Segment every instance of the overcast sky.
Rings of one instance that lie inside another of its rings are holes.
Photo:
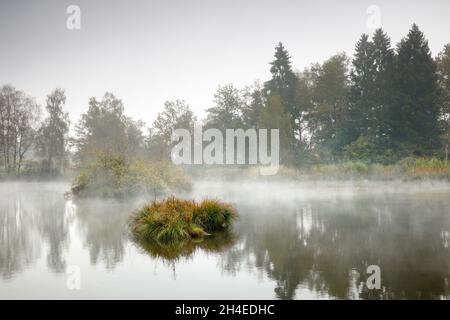
[[[74,121],[87,109],[88,98],[92,96],[101,97],[105,91],[110,91],[123,100],[128,114],[150,124],[163,106],[164,100],[185,99],[197,114],[203,116],[203,110],[211,106],[213,95],[219,84],[232,83],[239,87],[250,84],[257,79],[264,81],[269,78],[269,65],[277,42],[282,41],[291,54],[294,67],[299,71],[313,62],[319,62],[338,52],[345,51],[352,56],[355,43],[362,33],[373,33],[366,23],[371,16],[366,10],[372,5],[378,6],[381,14],[381,25],[388,33],[394,45],[405,35],[413,22],[417,23],[428,39],[433,55],[437,54],[450,39],[450,1],[444,0],[412,1],[372,0],[323,1],[283,0],[163,0],[159,1],[131,0],[124,1],[98,0],[0,0],[0,84],[9,83],[37,98],[38,103],[44,104],[45,96],[55,87],[65,88],[67,95],[67,110]],[[69,30],[66,25],[68,5],[79,5],[81,12],[81,30]]]

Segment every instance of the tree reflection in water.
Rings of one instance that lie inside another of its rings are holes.
[[[71,201],[62,196],[68,184],[48,183],[0,183],[0,280],[9,282],[27,267],[39,268],[41,260],[52,275],[64,273],[69,261],[82,261],[83,255],[79,248],[88,254],[91,265],[103,265],[111,271],[124,261],[121,272],[135,272],[130,263],[137,255],[144,256],[142,262],[161,259],[168,268],[189,259],[196,268],[203,268],[202,254],[213,253],[214,262],[218,262],[220,268],[209,270],[219,277],[232,275],[234,279],[229,279],[239,291],[240,280],[249,274],[274,287],[273,296],[280,299],[290,299],[304,297],[382,299],[401,298],[420,299],[450,298],[449,286],[450,272],[450,192],[374,192],[329,192],[330,189],[312,189],[281,186],[276,189],[251,185],[248,193],[244,184],[218,184],[216,188],[206,184],[191,195],[195,198],[216,197],[235,204],[241,216],[231,233],[208,238],[199,243],[192,242],[177,246],[166,247],[150,243],[134,243],[130,237],[127,223],[132,210],[141,206],[146,199],[137,199],[124,202],[97,200]],[[378,265],[381,270],[382,290],[368,290],[365,284],[367,277],[366,270],[369,265]],[[146,267],[139,272],[149,272]],[[180,263],[180,269],[187,265]],[[95,270],[87,268],[84,272]]]
[[[450,228],[449,201],[446,196],[427,196],[420,199],[396,195],[392,196],[360,197],[322,201],[318,200],[298,202],[295,206],[278,203],[274,206],[266,206],[255,211],[251,206],[241,206],[237,208],[242,213],[237,232],[240,236],[240,243],[223,256],[222,267],[232,273],[238,273],[243,266],[262,271],[276,281],[275,295],[280,299],[293,299],[298,291],[305,287],[324,297],[378,299],[398,298],[423,299],[449,297],[450,253],[448,246],[448,232]],[[382,290],[368,290],[365,284],[367,267],[374,264],[380,266],[382,278]]]
[[[85,246],[88,248],[91,262],[94,265],[101,261],[107,269],[113,269],[124,257],[125,247],[128,240],[127,220],[133,207],[130,203],[125,203],[112,200],[79,200],[74,202],[76,206],[77,221],[80,229],[83,234],[82,238]]]
[[[31,183],[29,187],[22,183],[0,184],[0,192],[2,196],[0,200],[0,224],[2,232],[0,238],[0,270],[3,278],[10,278],[37,260],[41,254],[43,242],[48,245],[47,262],[49,269],[56,273],[65,272],[65,261],[63,252],[68,240],[68,222],[65,215],[65,208],[66,204],[62,196],[60,184],[47,184]]]

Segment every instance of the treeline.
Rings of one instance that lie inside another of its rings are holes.
[[[336,54],[321,64],[315,63],[301,72],[294,71],[288,52],[281,43],[276,47],[275,58],[271,63],[272,78],[263,84],[239,91],[231,85],[220,87],[216,95],[216,106],[208,110],[206,125],[218,128],[280,128],[284,163],[295,165],[314,163],[326,163],[348,160],[360,160],[364,162],[392,163],[409,156],[423,156],[448,157],[448,145],[450,141],[450,44],[433,60],[427,41],[415,23],[407,35],[398,43],[396,49],[392,48],[388,35],[380,28],[370,37],[364,33],[357,43],[353,59],[348,58],[345,53]]]
[[[324,62],[314,64],[299,73],[294,70],[289,53],[281,43],[276,46],[274,59],[270,64],[271,79],[263,83],[258,82],[241,89],[229,84],[219,87],[214,96],[214,103],[207,111],[206,119],[199,121],[184,100],[168,101],[151,126],[147,129],[144,123],[126,116],[122,101],[109,92],[100,99],[90,98],[87,111],[75,126],[74,135],[69,137],[69,116],[63,111],[66,98],[63,89],[56,89],[46,97],[46,116],[42,118],[42,109],[31,97],[9,85],[0,88],[0,164],[3,175],[45,174],[58,175],[74,165],[84,167],[100,155],[109,154],[137,157],[157,161],[170,160],[172,130],[178,128],[191,128],[200,121],[205,128],[229,129],[238,128],[280,128],[281,163],[294,166],[352,160],[381,163],[392,163],[409,156],[422,156],[447,157],[450,138],[450,43],[433,59],[424,34],[414,24],[407,35],[393,49],[387,34],[379,28],[371,37],[363,33],[356,46],[352,60],[344,53],[336,54]]]

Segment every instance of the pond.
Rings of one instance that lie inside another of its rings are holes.
[[[216,198],[233,203],[239,212],[241,218],[235,223],[232,234],[223,239],[195,244],[179,251],[163,252],[135,243],[130,236],[127,223],[130,213],[149,199],[140,198],[122,202],[110,200],[73,200],[63,198],[70,185],[64,183],[0,183],[0,298],[63,299],[376,299],[381,298],[450,299],[450,185],[444,183],[288,182],[197,181],[191,194],[181,195],[192,199]],[[367,267],[371,265],[379,266],[381,274],[381,289],[367,289]]]

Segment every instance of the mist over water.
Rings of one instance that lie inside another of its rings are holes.
[[[241,215],[233,230],[234,237],[223,247],[207,244],[193,247],[176,259],[167,259],[155,251],[147,251],[132,241],[128,229],[127,222],[132,212],[152,197],[142,197],[125,201],[107,200],[80,200],[64,199],[64,192],[70,188],[67,183],[0,183],[0,298],[61,298],[76,299],[89,298],[172,299],[231,298],[272,299],[345,298],[359,299],[378,298],[449,298],[450,256],[450,184],[437,182],[380,182],[350,181],[268,182],[218,181],[195,181],[192,192],[181,196],[197,199],[216,198],[234,204]],[[366,269],[370,265],[379,265],[381,270],[381,290],[368,290],[365,285]],[[79,266],[81,276],[81,290],[67,289],[68,270],[69,266]]]

